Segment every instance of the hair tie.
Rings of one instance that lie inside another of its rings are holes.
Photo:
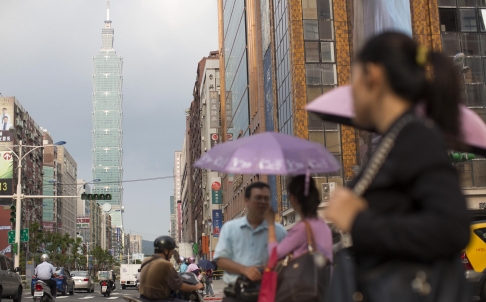
[[[416,58],[416,62],[418,66],[423,67],[426,65],[428,57],[428,48],[422,45],[418,45],[417,50]]]

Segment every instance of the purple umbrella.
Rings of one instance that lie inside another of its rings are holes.
[[[354,114],[353,102],[351,86],[345,85],[337,88],[325,94],[318,97],[306,106],[306,110],[316,113],[324,120],[335,122],[356,127],[353,122]],[[461,137],[460,140],[467,145],[467,150],[457,150],[486,155],[486,125],[482,119],[472,110],[460,104]],[[424,107],[419,105],[416,109],[416,112],[422,115],[424,114]]]
[[[194,165],[196,167],[234,174],[294,175],[310,173],[326,173],[336,171],[340,169],[340,165],[334,156],[326,149],[322,145],[295,137],[275,132],[264,132],[221,144],[214,147],[199,159]]]

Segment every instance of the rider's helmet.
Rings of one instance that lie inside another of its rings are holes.
[[[185,257],[181,256],[180,255],[180,259],[181,263],[185,262]]]
[[[167,236],[159,236],[161,237],[157,237],[154,242],[154,253],[161,253],[165,250],[172,250],[176,248],[177,248],[176,242],[171,237]]]
[[[49,261],[49,256],[46,254],[42,254],[40,258],[40,259],[42,262],[47,261]]]
[[[190,257],[189,258],[190,263],[195,263],[195,257],[192,256]]]

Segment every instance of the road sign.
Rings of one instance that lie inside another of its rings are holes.
[[[8,232],[8,242],[9,244],[13,244],[15,241],[15,231],[13,230],[9,231]]]
[[[29,229],[27,228],[23,229],[21,229],[20,236],[20,241],[23,242],[28,242],[29,240]]]
[[[12,158],[12,155],[10,153],[6,152],[5,152],[3,156],[4,159],[8,161]]]
[[[29,229],[25,228],[26,229],[21,229],[20,236],[20,241],[23,242],[28,242],[29,240]],[[16,231],[12,230],[8,232],[8,242],[9,244],[13,244],[15,241],[15,232]]]

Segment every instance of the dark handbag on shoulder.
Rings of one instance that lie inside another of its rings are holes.
[[[357,275],[355,259],[351,247],[337,252],[334,259],[335,266],[329,294],[328,301],[337,302],[352,302],[356,301],[373,302],[470,302],[469,286],[465,278],[464,271],[459,255],[450,259],[439,259],[427,264],[411,261],[392,260],[368,270],[364,274]],[[399,121],[383,139],[373,155],[362,176],[353,189],[354,193],[360,196],[365,192],[378,172],[392,148],[396,138],[403,127],[412,121],[414,117],[406,117]]]
[[[311,302],[318,301],[326,301],[327,291],[329,287],[331,272],[331,263],[326,257],[317,250],[312,230],[309,223],[303,219],[306,229],[308,248],[308,252],[298,257],[294,258],[287,257],[277,268],[278,275],[276,299],[277,302],[307,301]]]
[[[261,281],[253,281],[249,280],[246,276],[239,276],[234,285],[233,290],[233,297],[235,297],[238,302],[257,302],[260,290]]]

